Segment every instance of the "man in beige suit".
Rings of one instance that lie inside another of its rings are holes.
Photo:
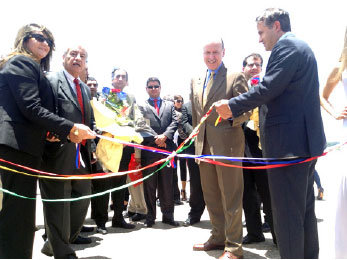
[[[206,243],[194,245],[193,249],[197,251],[206,251],[219,249],[224,251],[220,259],[243,258],[242,243],[242,206],[243,180],[242,169],[226,167],[200,162],[199,165],[201,176],[201,181],[204,197],[212,225],[211,235]],[[193,116],[193,128],[197,125],[213,103],[218,100],[231,98],[248,91],[246,79],[242,73],[228,73],[222,61],[225,53],[224,46],[222,38],[208,42],[204,47],[203,52],[204,61],[208,69],[202,77],[192,80],[191,87],[191,97]],[[241,124],[250,117],[250,113],[246,113],[231,121],[227,120],[223,120],[215,127],[215,122],[218,116],[214,109],[202,126],[195,142],[196,152],[197,155],[219,155],[237,157],[242,157],[244,154],[244,136]],[[229,161],[223,160],[224,163],[232,163]],[[232,164],[242,165],[242,164],[233,162]]]

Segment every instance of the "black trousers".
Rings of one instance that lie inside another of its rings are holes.
[[[32,258],[32,254],[35,230],[36,200],[32,200],[20,198],[4,193],[3,195],[2,208],[0,212],[0,258],[5,259],[11,258],[20,259],[26,258],[27,259]],[[37,178],[24,175],[0,169],[2,188],[27,197],[36,198]],[[39,168],[40,160],[39,158],[4,145],[0,145],[0,158],[18,164],[37,169]],[[23,169],[1,163],[1,165],[20,171],[24,171]]]
[[[263,209],[265,222],[269,224],[274,241],[275,239],[275,235],[273,226],[273,222],[271,204],[271,200],[268,182],[268,175],[266,170],[262,169],[261,170],[243,169],[244,185],[243,202],[243,206],[245,217],[248,236],[255,238],[259,238],[263,237],[261,216],[260,209],[261,202],[263,202]],[[261,164],[257,164],[243,163],[243,166],[264,166]]]
[[[163,218],[170,219],[174,219],[174,210],[173,187],[173,169],[170,167],[165,166],[165,167],[144,181],[144,194],[147,207],[148,211],[147,216],[147,220],[152,221],[156,220],[156,192],[158,188],[158,196],[160,201],[161,211],[163,215]],[[142,166],[149,165],[163,158],[166,158],[166,156],[158,154],[153,154],[155,155],[142,157],[141,160]],[[147,176],[162,166],[158,165],[147,169],[143,170],[143,177]]]
[[[95,222],[97,226],[103,226],[108,220],[108,210],[109,200],[110,194],[108,193],[103,195],[91,198],[91,217]],[[103,178],[101,179],[93,179],[92,182],[92,193],[94,194],[108,190],[111,188],[110,179],[108,178]],[[103,172],[102,168],[100,167],[98,163],[94,163],[92,166],[92,172],[94,173],[98,173]]]
[[[125,190],[123,187],[123,189],[115,191],[111,193],[111,197],[113,202],[114,212],[113,220],[111,221],[121,221],[123,218],[122,212],[123,212],[125,196]],[[121,161],[120,160],[119,172],[123,171],[127,171],[128,169],[131,157],[131,154],[134,153],[134,148],[132,147],[127,146],[123,148],[123,153]],[[119,187],[126,184],[127,175],[121,175],[123,176],[112,177],[110,178],[111,186],[112,188]]]
[[[309,258],[313,259],[318,258],[319,253],[319,249],[317,225],[317,220],[315,214],[315,203],[313,183],[314,181],[314,172],[316,160],[308,162],[286,167],[277,168],[268,170],[268,179],[271,196],[274,225],[279,250],[281,258]]]
[[[189,199],[190,211],[188,214],[189,218],[200,220],[205,208],[205,202],[203,197],[203,193],[201,185],[200,172],[198,164],[195,161],[195,159],[187,159],[187,163],[189,171],[190,181],[190,195]],[[184,153],[191,154],[195,154],[195,149],[194,145],[192,145],[186,149]]]

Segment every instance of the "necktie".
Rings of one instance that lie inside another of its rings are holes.
[[[77,78],[75,78],[74,81],[73,81],[76,87],[76,90],[78,102],[80,106],[82,115],[82,123],[84,123],[84,112],[83,99],[81,91],[81,86],[80,88],[79,82]],[[83,140],[82,143],[82,145],[85,145],[86,141],[87,140]]]
[[[159,115],[159,108],[157,103],[158,101],[158,99],[154,99],[154,101],[153,99],[154,105],[158,115]]]
[[[207,96],[210,91],[211,88],[213,84],[214,76],[215,72],[213,71],[211,71],[210,76],[203,93],[203,106],[205,106],[207,101]]]

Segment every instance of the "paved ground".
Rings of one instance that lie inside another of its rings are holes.
[[[162,259],[218,259],[223,251],[199,252],[192,251],[192,247],[194,243],[204,242],[208,239],[211,227],[207,213],[205,210],[201,223],[188,227],[181,226],[176,228],[161,223],[161,216],[159,213],[156,224],[153,228],[145,228],[142,222],[136,222],[136,229],[131,231],[110,227],[111,223],[107,221],[108,235],[102,235],[94,232],[82,234],[92,238],[93,243],[85,246],[74,246],[74,247],[79,258],[102,259],[149,259],[153,260]],[[332,167],[333,153],[319,160],[316,168],[320,174],[322,183],[325,190],[324,201],[316,201],[316,213],[318,221],[320,244],[320,258],[330,258],[334,257],[333,238],[333,228],[332,220],[334,215],[333,204],[335,196],[336,186],[333,174],[334,170]],[[279,252],[273,244],[270,233],[265,233],[266,241],[261,243],[244,246],[244,258],[279,258]],[[43,230],[42,203],[38,201],[37,216],[37,224],[40,229],[36,233],[33,258],[48,258],[40,252],[43,242],[41,237]],[[175,218],[182,224],[186,218],[190,206],[186,203],[183,205],[175,207]],[[93,221],[89,219],[90,213],[85,225],[94,226]],[[244,235],[246,231],[244,228]]]

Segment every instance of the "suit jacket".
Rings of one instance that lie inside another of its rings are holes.
[[[51,131],[56,133],[62,138],[66,138],[73,126],[72,122],[59,117],[53,113],[55,104],[54,103],[55,99],[50,85],[41,69],[39,64],[32,59],[22,55],[17,55],[9,60],[0,71],[0,144],[2,144],[38,157],[42,155],[47,131]]]
[[[154,107],[153,102],[149,99],[144,102],[145,103],[138,106],[140,110],[147,123],[156,135],[164,134],[167,138],[166,143],[167,147],[166,150],[172,151],[175,149],[175,145],[173,139],[174,134],[177,129],[177,122],[174,111],[174,106],[172,102],[161,99],[161,104],[159,112],[159,115]],[[143,144],[159,148],[154,142],[154,136],[149,137],[145,137]],[[142,150],[142,156],[153,157],[154,153]]]
[[[206,138],[210,147],[211,154],[215,155],[234,156],[243,156],[244,148],[244,136],[241,124],[250,117],[250,112],[245,113],[236,118],[234,118],[232,124],[227,120],[222,120],[216,127],[215,122],[218,116],[217,112],[213,109],[206,121],[202,124],[195,142],[196,154],[201,156],[204,144],[205,137]],[[199,78],[191,80],[191,92],[192,114],[193,127],[196,127],[197,125],[213,103],[222,99],[228,99],[240,95],[240,94],[248,91],[247,82],[243,74],[244,73],[227,73],[227,70],[223,63],[215,77],[213,84],[207,96],[207,100],[205,106],[202,105],[203,93],[203,88],[205,80],[205,75]]]
[[[237,116],[245,111],[264,104],[260,109],[260,130],[263,153],[264,157],[288,157],[295,156],[308,157],[321,155],[325,147],[326,143],[320,109],[318,76],[316,60],[314,54],[307,44],[291,35],[289,35],[276,43],[270,55],[265,75],[261,84],[252,88],[249,92],[229,100],[229,104],[234,116]]]
[[[59,116],[66,118],[75,123],[82,123],[82,113],[76,95],[73,91],[68,82],[63,71],[50,74],[47,77],[49,80],[56,95],[57,105],[56,109]],[[63,173],[72,174],[76,168],[75,164],[76,152],[76,144],[68,141],[66,139],[56,143],[47,142],[45,149],[44,159],[44,163],[46,170],[63,174]],[[83,99],[84,111],[84,124],[88,126],[93,130],[96,129],[93,111],[90,102],[91,96],[89,87],[84,84],[83,82],[79,81],[80,86]],[[81,155],[86,166],[85,168],[91,171],[90,159],[91,153],[91,142],[95,142],[88,139],[85,146],[81,145]]]

